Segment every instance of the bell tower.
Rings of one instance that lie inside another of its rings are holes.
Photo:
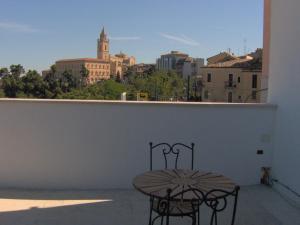
[[[105,32],[104,28],[104,26],[100,35],[100,39],[98,39],[97,56],[97,58],[102,60],[109,61],[110,56],[109,55],[109,41]]]

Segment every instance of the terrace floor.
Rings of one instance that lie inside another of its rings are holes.
[[[0,190],[0,225],[7,225],[97,225],[144,225],[148,224],[149,206],[149,202],[147,197],[134,190],[114,190],[92,191],[48,191],[14,190],[10,189],[8,190]],[[236,225],[300,225],[300,209],[293,206],[270,188],[262,186],[249,186],[247,187],[242,187],[240,194]],[[208,214],[208,210],[204,207],[201,212],[202,224],[207,224]],[[171,224],[191,224],[190,220],[180,219],[171,220]],[[226,214],[220,218],[220,224],[230,224],[224,223],[228,216]]]

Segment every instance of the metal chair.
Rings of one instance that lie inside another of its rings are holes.
[[[149,143],[150,147],[150,169],[152,172],[153,168],[153,152],[156,151],[161,151],[162,155],[163,155],[165,164],[164,169],[178,169],[178,160],[180,155],[182,151],[188,151],[190,154],[191,160],[191,164],[189,169],[193,170],[194,168],[194,148],[195,144],[193,143],[192,142],[190,146],[180,143],[176,143],[172,145],[171,145],[167,143],[160,143],[155,145],[154,146],[152,142]],[[168,162],[168,156],[173,156],[175,157],[175,161],[174,166],[170,166]]]
[[[151,142],[149,143],[150,149],[150,169],[152,172],[153,168],[153,152],[155,151],[159,151],[161,152],[164,159],[164,169],[178,169],[178,164],[179,158],[182,152],[185,151],[189,154],[190,154],[190,161],[191,163],[188,169],[194,170],[194,148],[195,144],[193,143],[192,142],[190,146],[180,143],[176,143],[172,145],[167,143],[163,143],[155,144],[155,145]],[[152,221],[152,215],[153,211],[157,212],[159,214],[158,210],[159,204],[159,199],[152,197],[150,199],[150,212],[149,225],[155,224],[154,223],[157,218]],[[178,211],[184,211],[188,210],[184,207],[189,207],[190,205],[189,204],[181,205],[175,205],[178,202],[176,201],[171,204],[175,207],[171,207],[174,209],[177,209],[177,212],[172,212],[174,216],[175,214],[182,217],[182,213],[178,213]],[[174,165],[171,166],[169,160],[169,156],[174,156],[175,160]],[[163,216],[162,219],[161,224],[163,221]]]
[[[234,225],[235,221],[237,207],[238,195],[240,188],[238,185],[232,192],[224,191],[226,190],[215,189],[205,193],[199,189],[191,188],[178,193],[172,193],[172,190],[168,190],[167,196],[158,200],[158,206],[155,211],[159,215],[153,219],[152,224],[154,224],[157,219],[161,217],[161,225],[163,225],[164,219],[166,217],[166,221],[165,225],[169,225],[170,217],[190,217],[192,220],[192,225],[196,225],[197,217],[197,213],[199,216],[199,210],[201,205],[204,204],[212,209],[212,213],[210,221],[210,225],[218,225],[218,213],[224,211],[227,207],[228,198],[233,196],[234,202],[232,216],[230,225]],[[186,210],[184,211],[174,212],[173,206],[184,205]],[[184,200],[187,194],[194,196],[192,200]],[[198,215],[198,224],[200,223]]]

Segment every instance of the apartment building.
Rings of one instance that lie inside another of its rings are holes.
[[[190,55],[177,51],[171,51],[170,53],[162,55],[161,56],[156,62],[156,69],[159,70],[166,70],[164,71],[172,70],[176,71],[178,74],[185,78],[189,76],[195,76],[200,74],[201,67],[205,66],[204,65],[204,59],[200,58],[193,58],[188,56]]]
[[[202,67],[201,76],[203,82],[202,99],[205,102],[214,102],[255,103],[261,103],[261,95],[265,90],[261,88],[262,74],[262,49],[258,49],[256,52],[245,56],[238,57],[226,52],[221,53],[208,59],[208,66]]]

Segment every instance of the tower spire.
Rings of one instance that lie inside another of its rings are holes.
[[[100,35],[100,38],[106,38],[105,29],[104,25],[103,27]]]
[[[103,59],[101,60],[109,61],[109,41],[105,32],[105,29],[103,25],[103,27],[100,35],[100,39],[98,39],[98,46],[97,55],[98,59]]]

